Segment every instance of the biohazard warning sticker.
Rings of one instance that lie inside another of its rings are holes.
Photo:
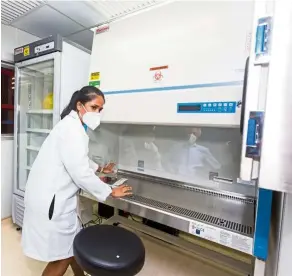
[[[150,72],[151,72],[152,79],[155,83],[159,83],[163,81],[165,78],[166,72],[168,68],[168,66],[159,66],[161,67],[156,67],[150,68]]]

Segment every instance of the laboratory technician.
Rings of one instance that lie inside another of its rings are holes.
[[[22,235],[22,243],[24,254],[31,258],[48,263],[42,275],[47,276],[60,276],[64,275],[68,267],[72,267],[75,276],[84,275],[73,256],[73,240],[82,227],[78,215],[78,198],[77,194],[80,188],[90,193],[103,203],[109,195],[116,197],[121,197],[131,194],[131,187],[124,185],[113,189],[96,176],[96,171],[107,173],[112,172],[114,164],[107,165],[103,169],[88,158],[88,147],[89,139],[86,131],[87,127],[93,130],[100,125],[100,116],[105,100],[103,93],[95,87],[87,86],[73,94],[69,104],[61,114],[61,121],[53,129],[43,144],[29,174],[25,195],[25,210]]]

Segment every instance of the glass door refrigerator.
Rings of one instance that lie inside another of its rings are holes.
[[[51,36],[51,37],[17,48],[14,53],[15,65],[15,123],[14,129],[15,133],[14,152],[14,187],[12,205],[12,214],[13,222],[22,228],[23,215],[24,213],[24,196],[27,179],[33,164],[44,141],[49,134],[53,127],[60,119],[60,114],[62,110],[69,101],[72,94],[83,86],[87,84],[87,80],[89,71],[90,52],[58,36]],[[41,178],[39,185],[42,185]]]

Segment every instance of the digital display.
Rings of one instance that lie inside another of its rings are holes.
[[[179,112],[186,111],[201,111],[201,105],[199,104],[195,104],[197,105],[179,105],[178,110]]]
[[[218,102],[206,102],[178,103],[177,106],[177,113],[181,113],[208,114],[212,114],[216,113],[220,114],[225,113],[235,113],[236,111],[236,102],[226,101]]]

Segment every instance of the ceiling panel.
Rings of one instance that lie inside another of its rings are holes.
[[[86,31],[83,31],[73,35],[66,37],[70,40],[86,48],[87,49],[91,50],[92,49],[92,45],[93,41],[94,32],[93,32],[89,30],[84,30]]]
[[[32,12],[28,15],[22,17],[15,21],[12,25],[13,26],[27,32],[39,37],[45,37],[56,34],[60,34],[62,36],[67,36],[73,33],[83,30],[83,26],[80,25],[50,7],[46,5]]]
[[[86,1],[74,1],[69,0],[65,1],[48,1],[48,5],[49,5],[64,14],[69,17],[73,20],[80,24],[85,28],[89,28],[97,24],[95,22],[106,21],[108,18],[98,10],[94,9],[90,6],[86,4]]]
[[[1,0],[1,23],[8,25],[15,20],[20,17],[41,6],[44,4],[44,1],[5,1]]]
[[[1,0],[1,7],[2,23],[13,26],[41,38],[56,34],[66,37],[88,49],[92,48],[93,32],[89,29],[95,26],[118,19],[133,13],[140,12],[148,8],[160,3],[172,1],[173,0],[142,0],[138,1],[116,0],[85,0],[81,1],[75,0],[12,0]]]

